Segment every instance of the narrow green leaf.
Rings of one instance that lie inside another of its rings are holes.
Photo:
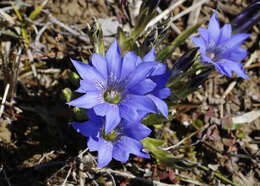
[[[15,12],[19,20],[22,21],[23,20],[21,15],[18,9],[17,9],[12,1],[10,1],[11,5]]]
[[[39,14],[46,4],[47,4],[48,0],[45,0],[42,4],[37,7],[35,7],[37,8],[33,10],[29,16],[30,19],[32,20]]]
[[[162,124],[162,123],[167,121],[167,120],[164,116],[156,114],[150,114],[146,116],[142,121],[143,124],[148,125],[158,125]]]

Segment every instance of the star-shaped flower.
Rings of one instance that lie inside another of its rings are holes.
[[[111,132],[120,122],[121,118],[132,120],[136,120],[139,111],[149,113],[155,113],[160,111],[167,117],[168,113],[168,109],[166,104],[161,99],[166,97],[170,93],[168,88],[164,89],[166,84],[156,84],[163,82],[159,81],[155,81],[157,74],[160,73],[160,75],[166,71],[166,66],[156,61],[154,50],[144,57],[144,61],[133,52],[127,52],[122,59],[120,49],[117,42],[115,40],[108,50],[105,57],[99,54],[94,53],[91,59],[91,64],[86,64],[78,61],[72,60],[74,66],[82,79],[80,82],[80,87],[76,91],[80,93],[84,93],[84,95],[68,103],[68,104],[82,108],[89,109],[93,108],[95,113],[100,116],[105,116],[106,120],[105,131],[107,133]],[[155,92],[157,90],[167,94],[161,96]],[[155,95],[155,98],[147,94]],[[167,81],[168,77],[162,78]]]
[[[136,121],[129,121],[122,119],[118,126],[109,133],[105,133],[104,129],[105,123],[105,118],[96,115],[92,109],[87,112],[89,120],[83,123],[73,122],[72,125],[76,130],[86,137],[88,137],[87,145],[90,151],[98,151],[98,167],[103,167],[107,165],[113,158],[121,162],[125,162],[129,159],[130,153],[140,157],[146,158],[150,158],[149,154],[143,151],[143,144],[139,141],[147,137],[151,133],[150,129],[144,125],[140,123],[143,117],[139,117]]]
[[[245,59],[247,55],[247,51],[240,47],[245,40],[249,37],[249,34],[243,33],[239,33],[232,36],[232,29],[230,24],[225,24],[221,29],[215,12],[210,19],[208,29],[200,28],[199,32],[201,37],[195,37],[191,38],[194,44],[200,48],[201,61],[206,64],[210,64],[214,66],[220,73],[229,77],[233,76],[232,75],[232,71],[236,73],[239,76],[245,79],[250,79],[245,72],[243,66],[239,61]]]

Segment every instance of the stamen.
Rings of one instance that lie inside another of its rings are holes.
[[[105,90],[104,96],[104,100],[109,103],[114,104],[118,104],[116,103],[120,102],[121,98],[121,95],[118,91],[114,90],[107,90],[106,92]]]
[[[103,128],[102,133],[103,140],[104,139],[107,141],[115,141],[115,140],[117,136],[117,130],[116,129],[112,131],[108,134],[105,134],[105,130]]]

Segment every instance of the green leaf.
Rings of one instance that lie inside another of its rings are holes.
[[[246,134],[244,132],[240,131],[239,130],[236,134],[237,137],[241,139],[246,137]]]
[[[33,10],[29,16],[29,17],[32,21],[41,11],[46,4],[47,4],[48,0],[45,0],[42,4],[37,7],[35,7],[37,8]]]
[[[157,60],[159,61],[164,60],[170,57],[174,50],[178,47],[188,38],[200,27],[201,23],[198,23],[188,28],[179,35],[176,39],[172,41],[170,45],[166,47],[157,54]]]
[[[164,142],[165,141],[156,139],[148,137],[144,139],[143,138],[142,142],[144,146],[144,148],[151,152],[153,157],[159,162],[157,163],[161,163],[167,166],[172,166],[176,167],[176,161],[178,161],[181,159],[176,158],[170,153],[161,149],[160,148],[161,144],[162,146]]]
[[[19,11],[16,7],[12,1],[10,1],[11,5],[15,12],[19,20],[22,21],[23,19]]]
[[[166,121],[168,121],[164,116],[156,114],[148,114],[142,121],[143,124],[148,125],[159,125]]]
[[[152,19],[156,13],[155,11],[151,13],[149,13],[149,9],[147,8],[144,9],[140,11],[142,12],[140,12],[138,17],[136,19],[135,26],[131,33],[130,38],[131,38],[135,41],[144,31],[147,25]]]

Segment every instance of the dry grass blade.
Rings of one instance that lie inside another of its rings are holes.
[[[4,105],[9,91],[10,85],[9,83],[8,83],[5,88],[5,90],[2,101],[0,109],[0,119],[2,115],[4,110]]]

